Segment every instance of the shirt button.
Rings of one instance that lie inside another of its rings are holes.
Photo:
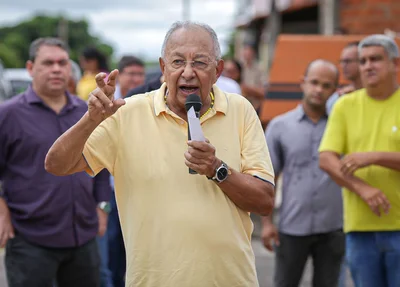
[[[180,124],[183,125],[184,125],[184,121],[182,120],[180,120]]]

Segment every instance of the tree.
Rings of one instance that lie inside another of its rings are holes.
[[[82,50],[88,46],[94,46],[101,50],[110,59],[113,53],[113,48],[97,37],[90,34],[88,22],[84,19],[75,21],[66,19],[61,16],[55,16],[37,15],[30,19],[11,27],[4,27],[0,28],[0,39],[2,39],[0,46],[0,58],[6,67],[11,68],[19,68],[24,67],[25,63],[28,59],[29,55],[29,46],[31,42],[39,37],[59,37],[67,40],[70,50],[70,58],[77,61]]]

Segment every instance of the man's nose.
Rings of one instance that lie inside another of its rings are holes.
[[[54,63],[52,66],[52,71],[55,72],[60,72],[61,70],[61,65],[58,63]]]
[[[185,66],[184,67],[183,74],[182,72],[182,77],[186,79],[190,79],[194,77],[195,76],[195,72],[192,66],[192,63],[191,62],[187,62]]]

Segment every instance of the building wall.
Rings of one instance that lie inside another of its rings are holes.
[[[341,0],[340,7],[340,26],[345,29],[348,34],[364,34],[383,33],[387,29],[396,31],[400,31],[400,0]]]

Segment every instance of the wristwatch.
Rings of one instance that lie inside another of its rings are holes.
[[[103,201],[99,203],[98,203],[97,207],[104,211],[104,212],[109,213],[110,213],[111,209],[111,206],[109,202]]]
[[[227,164],[222,161],[221,165],[218,167],[216,169],[215,175],[212,177],[208,177],[208,179],[212,180],[218,183],[221,183],[226,180],[229,174],[229,169],[227,165]]]

